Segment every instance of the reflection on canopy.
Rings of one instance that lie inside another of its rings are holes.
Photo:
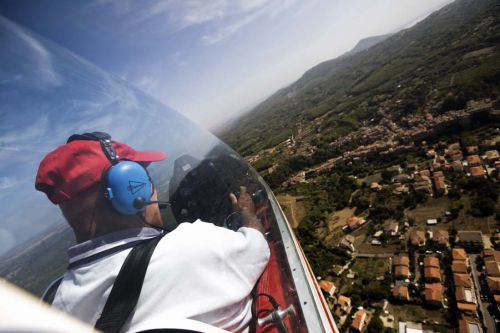
[[[138,150],[162,150],[168,154],[168,160],[152,169],[152,173],[158,176],[158,170],[162,171],[162,182],[166,181],[173,170],[173,163],[180,155],[187,154],[201,160],[218,145],[227,151],[231,151],[210,133],[200,129],[180,115],[125,82],[110,75],[68,51],[43,38],[32,33],[0,16],[0,44],[2,48],[0,55],[0,158],[3,162],[0,166],[0,196],[4,217],[0,223],[0,256],[17,243],[23,242],[49,226],[62,220],[57,209],[49,204],[43,194],[34,191],[34,179],[39,162],[46,153],[64,143],[71,134],[95,131],[109,132],[117,141],[126,142]]]
[[[291,311],[287,322],[294,332],[335,332],[335,325],[318,289],[314,278],[272,193],[256,172],[230,148],[209,133],[125,82],[110,75],[68,51],[43,38],[32,33],[0,16],[0,160],[0,195],[3,217],[0,223],[0,255],[7,253],[6,259],[14,255],[13,246],[24,242],[53,225],[62,222],[62,215],[56,207],[50,204],[44,194],[34,191],[34,180],[39,163],[45,154],[64,143],[71,134],[98,131],[110,133],[114,140],[124,142],[139,150],[165,151],[168,159],[153,164],[148,168],[159,194],[159,201],[170,201],[170,207],[163,216],[167,229],[172,229],[182,222],[200,219],[223,227],[238,228],[238,221],[228,219],[232,211],[228,193],[237,193],[241,185],[247,186],[256,205],[257,213],[267,232],[266,236],[271,250],[271,260],[257,287],[257,292],[271,294],[283,308]],[[266,310],[264,301],[260,298],[255,302],[258,308]]]

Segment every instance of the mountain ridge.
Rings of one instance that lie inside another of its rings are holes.
[[[401,31],[376,44],[365,51],[323,62],[305,72],[297,81],[278,91],[250,112],[240,118],[233,128],[221,134],[221,138],[243,155],[247,157],[263,149],[272,147],[304,129],[308,122],[322,116],[329,115],[321,125],[321,133],[325,142],[331,142],[335,137],[350,132],[375,116],[380,104],[390,100],[394,116],[410,112],[421,112],[427,107],[426,102],[432,98],[443,98],[449,93],[458,94],[463,91],[467,99],[489,97],[497,88],[496,84],[483,83],[487,81],[493,82],[498,73],[498,54],[496,45],[499,39],[498,19],[499,5],[493,1],[487,0],[474,1],[468,0],[458,0],[433,13],[412,27]],[[493,46],[493,51],[488,60],[463,58],[467,53]],[[451,76],[458,73],[457,77],[451,80]],[[455,84],[448,88],[450,80]],[[437,96],[431,96],[435,88]],[[395,106],[399,99],[401,106]]]

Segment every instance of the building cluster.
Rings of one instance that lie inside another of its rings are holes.
[[[343,325],[350,315],[351,320],[350,331],[354,333],[360,333],[365,329],[369,321],[369,313],[362,308],[355,309],[356,311],[351,315],[354,309],[351,304],[351,299],[344,295],[337,295],[337,288],[333,282],[325,280],[321,280],[319,283],[320,287],[327,298],[329,304],[332,311],[339,319],[338,325]]]
[[[422,141],[430,137],[436,137],[445,129],[456,124],[466,127],[470,127],[472,119],[482,115],[486,119],[496,116],[497,112],[493,107],[494,103],[488,99],[476,101],[469,101],[466,108],[462,110],[450,111],[444,114],[435,116],[428,113],[408,115],[395,122],[390,119],[390,115],[386,114],[382,111],[381,120],[377,125],[364,126],[349,134],[341,137],[330,143],[330,147],[341,148],[355,142],[360,146],[354,150],[344,153],[343,158],[344,162],[361,162],[369,156],[375,154],[381,156],[406,152],[413,151],[417,149],[413,143]]]
[[[486,282],[485,286],[487,291],[488,296],[490,300],[495,302],[498,311],[500,311],[500,251],[489,249],[485,249],[482,253],[482,257],[484,261],[484,274],[481,278],[481,281]]]
[[[484,245],[481,231],[459,231],[453,241],[455,247],[450,250],[450,238],[447,230],[439,229],[425,232],[421,230],[414,229],[409,232],[409,243],[411,251],[407,254],[400,254],[392,257],[392,272],[393,276],[392,299],[400,303],[423,304],[436,308],[455,306],[459,317],[459,332],[481,332],[478,295],[483,293],[473,281],[468,253],[476,253],[481,252],[484,259],[484,285],[488,286],[490,299],[498,303],[500,299],[500,252],[489,249],[483,251]],[[442,261],[442,254],[446,251],[451,251],[451,263]],[[400,328],[407,329],[415,323],[400,323]],[[450,275],[444,272],[451,271]]]

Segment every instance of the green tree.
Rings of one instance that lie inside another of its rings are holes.
[[[370,321],[368,326],[367,328],[367,332],[370,333],[378,333],[383,332],[384,328],[383,323],[379,316],[374,316]]]

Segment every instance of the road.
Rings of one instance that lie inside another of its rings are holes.
[[[494,319],[488,311],[487,308],[490,304],[490,303],[482,301],[480,297],[481,285],[479,281],[479,272],[477,271],[476,262],[477,254],[469,255],[469,261],[471,269],[472,275],[474,281],[477,301],[483,316],[483,325],[487,328],[487,332],[490,333],[496,332],[495,323]]]
[[[353,255],[353,257],[366,258],[386,258],[393,257],[394,255],[394,253],[379,253],[375,254],[371,253],[364,253],[354,252]]]

